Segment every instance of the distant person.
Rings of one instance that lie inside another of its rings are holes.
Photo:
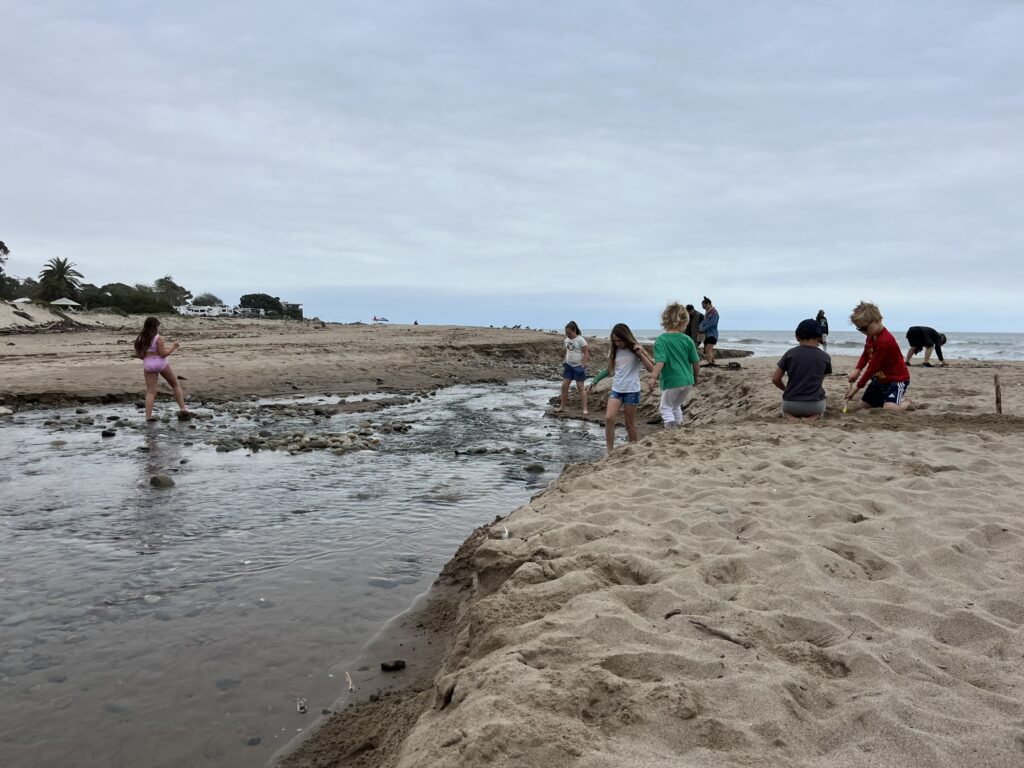
[[[865,334],[866,338],[864,350],[854,370],[848,377],[849,385],[846,400],[851,401],[858,392],[867,385],[862,398],[856,407],[867,408],[881,408],[888,411],[902,412],[913,409],[914,405],[905,395],[910,382],[910,375],[897,342],[882,322],[883,318],[878,307],[872,303],[862,302],[851,313],[850,320],[859,332]]]
[[[173,342],[170,347],[166,346],[162,338],[158,333],[159,321],[157,317],[148,317],[145,321],[141,332],[134,342],[135,356],[142,360],[146,385],[145,416],[147,420],[151,420],[160,375],[164,378],[171,387],[179,408],[179,419],[186,420],[192,417],[185,404],[182,389],[179,382],[167,360],[181,345],[178,341]]]
[[[666,306],[661,316],[661,323],[666,333],[659,335],[654,344],[654,358],[655,364],[649,379],[649,388],[652,393],[657,383],[662,391],[659,409],[666,429],[682,427],[684,417],[683,409],[689,398],[693,387],[699,383],[699,365],[700,357],[693,339],[683,331],[688,326],[688,316],[684,306],[675,301]]]
[[[606,445],[608,453],[613,452],[616,422],[620,410],[624,411],[628,442],[637,443],[636,414],[642,390],[640,376],[641,367],[652,370],[655,364],[626,324],[618,323],[611,329],[608,365],[595,376],[588,389],[594,386],[608,375],[613,375],[613,384],[607,403],[605,422]]]
[[[565,327],[565,337],[564,342],[565,354],[563,366],[563,378],[560,403],[558,411],[566,409],[566,403],[571,383],[575,382],[582,401],[582,412],[584,416],[589,415],[587,393],[584,384],[586,377],[586,367],[589,361],[589,351],[587,342],[582,335],[579,327],[575,321],[570,321]]]
[[[829,331],[828,321],[825,315],[825,311],[823,309],[819,309],[815,319],[821,330],[821,345],[823,348],[827,348],[827,338]]]
[[[719,314],[709,298],[705,296],[702,301],[702,305],[705,315],[703,320],[699,323],[698,328],[700,332],[704,334],[704,355],[707,361],[707,366],[715,366],[715,347],[717,343],[719,333],[718,329],[719,319]]]
[[[947,342],[947,337],[930,327],[918,326],[913,326],[908,329],[906,336],[909,346],[905,361],[909,367],[912,356],[924,349],[924,360],[922,365],[926,367],[933,367],[929,361],[933,350],[942,366],[946,366],[942,352],[942,346]]]
[[[698,346],[703,339],[703,335],[699,329],[699,325],[704,319],[704,314],[696,310],[692,304],[687,304],[686,309],[688,316],[688,320],[686,332]]]
[[[783,391],[782,404],[782,413],[786,420],[793,423],[804,421],[816,421],[824,416],[826,409],[826,395],[823,385],[824,377],[832,373],[831,357],[818,347],[822,340],[822,328],[816,319],[805,319],[798,324],[794,334],[799,345],[786,351],[778,362],[772,377],[772,383]],[[787,383],[783,384],[784,375],[788,377]]]

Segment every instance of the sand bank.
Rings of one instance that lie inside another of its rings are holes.
[[[568,467],[558,481],[496,526],[475,533],[446,571],[460,573],[457,604],[445,603],[443,623],[427,608],[404,625],[446,625],[446,648],[432,680],[367,701],[365,692],[380,690],[381,673],[368,670],[348,709],[335,716],[284,762],[288,766],[730,766],[1021,765],[1024,760],[1024,531],[1020,478],[1024,463],[1024,365],[1009,363],[955,363],[946,368],[913,368],[911,394],[922,407],[910,414],[839,413],[842,374],[829,380],[830,415],[819,425],[786,425],[777,417],[778,393],[767,383],[774,361],[760,359],[705,374],[684,431],[654,434],[593,465]],[[994,416],[992,376],[1002,377],[1004,417]],[[853,358],[835,360],[837,371],[849,370]]]
[[[169,359],[189,399],[222,401],[254,396],[272,396],[305,393],[344,395],[380,391],[411,392],[449,384],[555,375],[562,355],[561,335],[527,330],[470,328],[449,326],[345,325],[311,322],[162,317],[164,339],[179,339],[183,346]],[[25,333],[26,327],[0,321],[0,397],[9,402],[117,401],[137,399],[145,392],[140,362],[132,357],[131,346],[143,319],[104,315],[102,325],[73,327],[74,332]],[[169,398],[169,389],[161,382],[162,393]]]

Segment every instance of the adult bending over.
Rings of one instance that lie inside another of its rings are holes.
[[[924,353],[923,365],[931,368],[930,358],[933,348],[941,365],[945,366],[944,360],[941,348],[947,341],[947,337],[930,327],[920,326],[913,326],[908,329],[906,336],[909,346],[905,361],[908,366],[912,357],[923,349]]]
[[[146,386],[145,415],[147,420],[152,419],[152,412],[158,386],[159,376],[163,376],[171,388],[179,406],[179,418],[184,420],[192,417],[185,405],[182,389],[179,382],[167,360],[181,345],[176,341],[167,347],[158,332],[159,320],[155,317],[148,317],[145,321],[141,332],[134,342],[135,357],[142,359]]]

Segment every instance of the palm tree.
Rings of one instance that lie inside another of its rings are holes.
[[[78,293],[83,275],[74,269],[75,265],[68,260],[54,257],[50,259],[39,275],[40,296],[48,301],[63,297],[74,298]]]

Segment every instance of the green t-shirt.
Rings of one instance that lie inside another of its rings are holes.
[[[689,335],[682,333],[666,333],[659,335],[654,344],[654,363],[663,362],[664,366],[660,375],[660,385],[662,390],[685,386],[692,386],[694,382],[692,365],[699,362],[700,358],[695,343]]]

